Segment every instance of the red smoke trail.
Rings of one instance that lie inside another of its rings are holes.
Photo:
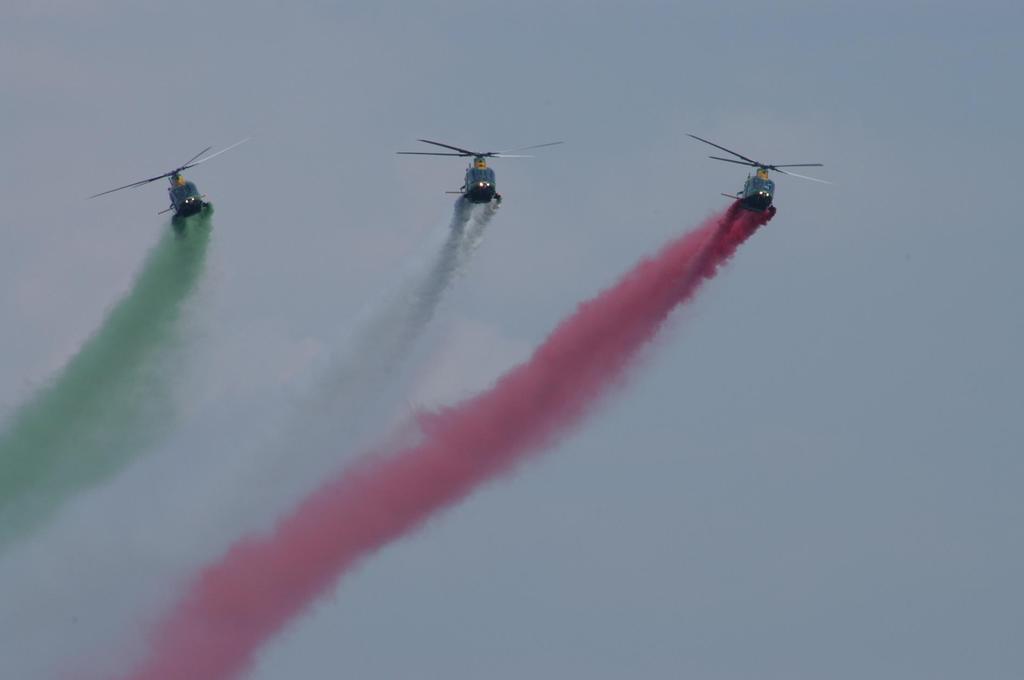
[[[630,359],[654,334],[673,308],[691,296],[703,280],[711,278],[738,246],[773,215],[745,211],[734,205],[693,232],[665,246],[657,256],[641,262],[616,285],[581,306],[553,332],[528,361],[511,370],[488,391],[429,417],[423,442],[388,456],[365,460],[312,495],[278,525],[271,535],[243,540],[234,545],[220,561],[203,571],[183,600],[155,632],[149,658],[131,677],[137,680],[209,680],[235,676],[248,669],[259,646],[276,633],[360,559],[421,525],[431,514],[462,499],[477,486],[545,445],[580,421],[600,395],[619,382]]]

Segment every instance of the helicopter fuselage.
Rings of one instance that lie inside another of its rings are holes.
[[[762,177],[759,173],[747,177],[739,197],[742,206],[749,210],[762,212],[768,209],[772,204],[774,192],[774,182],[766,177]]]
[[[170,184],[168,191],[169,199],[171,204],[169,208],[159,211],[158,215],[173,211],[174,217],[183,219],[200,213],[209,214],[212,210],[212,206],[198,190],[194,183],[186,180],[182,175],[183,171],[205,162],[247,141],[247,138],[213,154],[206,155],[213,147],[207,147],[177,168],[156,176],[134,182],[90,196],[89,198],[94,198],[126,189],[140,187],[164,178],[169,178]]]
[[[204,199],[193,182],[171,177],[171,186],[168,190],[171,205],[176,217],[187,217],[197,214],[209,205]]]
[[[718,156],[708,156],[712,159],[756,168],[755,172],[747,177],[742,189],[738,195],[726,194],[726,196],[740,201],[742,207],[753,211],[764,212],[772,206],[775,184],[769,177],[769,170],[818,182],[828,182],[789,171],[788,168],[799,167],[821,167],[821,163],[771,164],[760,162],[731,150],[706,139],[687,133],[688,136],[721,150],[736,158],[726,158]]]
[[[476,204],[489,203],[497,196],[496,189],[495,174],[492,168],[469,167],[466,172],[462,192],[468,202]]]
[[[497,193],[494,171],[487,167],[487,159],[499,157],[519,157],[518,155],[500,151],[490,151],[478,152],[444,143],[420,138],[421,142],[445,149],[447,151],[398,151],[399,155],[444,156],[469,157],[473,159],[465,174],[463,186],[456,192],[446,193],[459,193],[465,201],[472,204],[501,203],[502,197]],[[561,144],[560,141],[518,148],[510,151],[522,151]]]

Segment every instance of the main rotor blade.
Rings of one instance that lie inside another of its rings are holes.
[[[161,179],[169,177],[175,173],[172,171],[155,177],[135,182],[113,189],[102,192],[88,197],[87,200],[93,198],[115,192],[124,189],[137,187]]]
[[[449,149],[460,152],[465,155],[469,155],[473,156],[480,155],[475,152],[462,148],[434,141],[423,139],[418,139],[418,141]]]
[[[199,160],[191,161],[180,168],[179,171],[190,168],[205,162],[238,146],[250,140],[251,136],[242,140],[224,149]],[[208,147],[208,150],[213,147]]]
[[[517,154],[506,154],[502,152],[495,152],[489,155],[489,157],[504,158],[532,158],[535,157],[531,155]]]
[[[732,159],[713,156],[709,156],[709,158],[726,162],[734,163],[743,165],[748,166],[756,167],[760,167],[760,163],[743,161]]]
[[[695,135],[686,133],[691,137],[715,147],[721,150],[729,153],[753,164],[759,166],[760,163],[729,149]]]
[[[498,154],[502,154],[510,152],[521,151],[546,147],[562,144],[565,142],[561,141],[556,141],[547,143],[528,146],[510,149],[504,151],[494,152]]]
[[[771,168],[796,167],[823,167],[823,164],[819,163],[806,163],[802,164],[776,164],[765,166]]]
[[[466,157],[468,154],[460,153],[438,152],[396,152],[396,154],[403,155],[418,155],[441,156],[445,156]]]
[[[214,147],[208,146],[203,150],[198,153],[184,163],[182,167],[187,167],[191,163],[201,156],[209,151]]]
[[[803,175],[797,173],[785,171],[786,170],[776,169],[779,173],[804,179],[821,183],[828,184],[833,184],[833,182],[828,181]]]

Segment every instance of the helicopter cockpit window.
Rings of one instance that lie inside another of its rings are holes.
[[[469,171],[469,178],[471,183],[485,182],[494,183],[494,171],[489,168],[480,169],[474,168]]]
[[[171,191],[174,197],[180,200],[182,200],[189,197],[198,195],[198,191],[195,184],[193,182],[187,181],[182,185],[173,187]]]

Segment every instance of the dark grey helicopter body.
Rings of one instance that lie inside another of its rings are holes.
[[[448,192],[461,194],[466,201],[475,204],[487,204],[493,202],[499,206],[503,198],[497,192],[495,171],[488,166],[486,159],[493,157],[525,157],[505,151],[477,152],[446,144],[424,139],[418,141],[452,150],[448,152],[396,152],[402,155],[417,155],[471,157],[474,159],[465,172],[463,185],[458,191]],[[556,145],[563,143],[559,141],[514,149],[509,151],[520,151]]]
[[[186,180],[180,174],[170,177],[171,187],[167,189],[171,203],[171,209],[175,212],[174,218],[183,218],[198,214],[203,211],[212,209],[212,204],[204,200],[194,183]]]
[[[474,165],[466,170],[463,187],[459,190],[470,203],[479,204],[489,203],[494,199],[499,205],[502,200],[496,189],[496,177],[493,169],[487,167],[483,159],[474,160]]]
[[[171,206],[159,214],[173,211],[176,222],[197,214],[211,212],[213,207],[199,191],[195,183],[187,180],[181,173],[185,170],[205,162],[247,141],[247,138],[211,155],[199,158],[210,151],[213,147],[208,147],[197,154],[181,166],[171,171],[97,194],[88,198],[93,198],[124,189],[138,187],[167,177],[171,183],[168,192]]]
[[[769,169],[780,173],[818,182],[829,183],[823,180],[802,175],[781,169],[795,167],[821,167],[822,163],[786,164],[767,164],[756,161],[712,142],[692,134],[688,136],[715,147],[735,156],[741,160],[712,156],[708,157],[716,160],[750,166],[756,169],[753,174],[748,175],[739,194],[722,194],[740,202],[741,206],[749,210],[761,212],[768,210],[772,206],[775,189],[775,183],[769,177]]]

